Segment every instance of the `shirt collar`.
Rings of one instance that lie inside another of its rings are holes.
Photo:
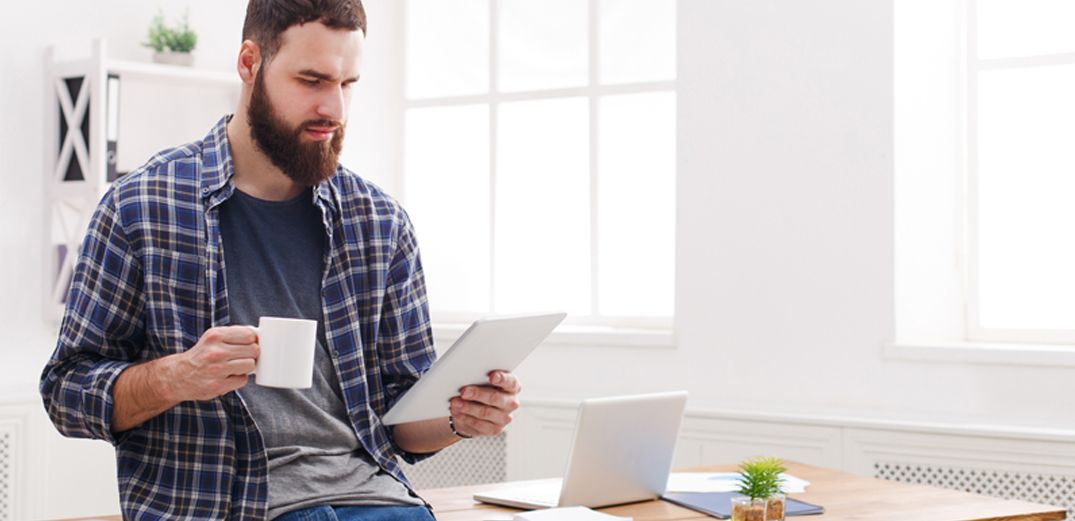
[[[203,140],[200,188],[200,195],[204,200],[217,194],[234,177],[234,168],[227,137],[227,123],[231,119],[230,115],[221,118]],[[227,196],[231,195],[229,190]]]
[[[230,198],[234,191],[234,167],[227,135],[227,125],[232,116],[228,115],[221,118],[203,140],[200,194],[203,200],[208,200],[210,206],[214,206]],[[336,186],[337,179],[343,172],[342,166],[337,165],[336,174],[331,178],[314,187],[314,202],[325,208],[339,212],[338,188]]]

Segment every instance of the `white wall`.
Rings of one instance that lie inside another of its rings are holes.
[[[107,38],[109,57],[149,62],[151,51],[141,46],[148,24],[161,7],[169,20],[178,19],[188,7],[191,24],[199,34],[195,67],[234,72],[234,61],[240,40],[246,2],[198,0],[167,1],[107,0],[98,2],[36,2],[25,4],[0,33],[0,114],[3,122],[0,132],[0,236],[0,296],[0,330],[5,331],[0,342],[0,388],[33,386],[55,340],[55,326],[41,319],[43,256],[39,223],[43,215],[44,122],[41,115],[45,105],[43,60],[46,46],[55,46],[58,59],[88,58],[93,38]],[[367,44],[365,70],[355,97],[343,162],[393,191],[396,154],[386,152],[385,139],[394,139],[399,125],[386,122],[400,99],[398,68],[393,61],[400,45],[391,30],[400,15],[399,2],[367,1],[371,37]],[[198,139],[208,131],[208,127],[188,139]]]
[[[681,0],[679,4],[679,121],[676,349],[549,347],[538,352],[523,367],[527,394],[533,398],[569,398],[654,389],[685,388],[692,392],[691,409],[757,409],[762,411],[1025,427],[1075,428],[1075,381],[1069,368],[908,362],[883,359],[882,347],[894,338],[893,239],[893,25],[892,2],[883,0]]]
[[[15,385],[35,381],[45,358],[53,347],[55,326],[44,322],[41,316],[43,254],[41,250],[40,222],[43,217],[43,144],[46,126],[41,116],[45,106],[44,79],[44,55],[46,46],[55,46],[58,59],[89,57],[91,40],[100,37],[107,38],[111,55],[117,58],[148,61],[151,51],[140,46],[150,21],[160,7],[167,7],[166,18],[178,18],[189,5],[191,23],[199,32],[199,47],[196,54],[197,66],[227,70],[235,53],[224,53],[239,40],[238,30],[230,27],[241,26],[244,11],[241,3],[192,0],[177,2],[147,2],[136,0],[111,0],[102,2],[37,2],[24,5],[0,34],[0,48],[4,49],[0,64],[0,109],[4,122],[0,131],[0,180],[5,188],[0,192],[0,293],[9,297],[0,300],[0,326],[5,332],[0,348],[5,383]]]

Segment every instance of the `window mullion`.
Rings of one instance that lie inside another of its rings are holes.
[[[496,253],[496,231],[498,226],[496,213],[497,201],[496,193],[497,183],[498,114],[499,104],[497,97],[499,92],[498,71],[498,47],[500,27],[499,20],[499,0],[489,0],[489,25],[490,29],[489,42],[489,123],[489,210],[489,282],[489,312],[497,312],[496,291],[496,274],[497,270]]]
[[[591,288],[591,317],[600,316],[599,257],[599,185],[599,135],[598,123],[599,119],[598,106],[599,98],[596,93],[599,84],[600,22],[600,13],[599,0],[589,0],[588,41],[588,51],[589,146],[590,200],[590,266]]]
[[[1056,53],[1052,54],[1047,54],[1009,57],[1001,58],[981,59],[977,61],[979,70],[982,71],[986,70],[1007,69],[1042,67],[1054,66],[1075,65],[1075,53]]]
[[[675,91],[677,87],[675,81],[658,81],[604,85],[572,87],[523,91],[503,92],[455,96],[409,99],[403,100],[406,108],[418,108],[431,106],[464,105],[487,102],[493,100],[501,103],[519,101],[526,101],[582,97],[592,95],[603,97],[624,94],[633,94],[670,91]]]
[[[977,0],[966,0],[965,35],[965,66],[963,70],[965,86],[965,102],[963,106],[965,116],[964,135],[965,150],[957,158],[961,157],[964,162],[962,189],[964,208],[962,215],[965,220],[963,239],[967,256],[965,261],[966,277],[964,282],[967,298],[965,303],[966,311],[966,334],[968,339],[978,337],[981,330],[980,323],[980,307],[979,276],[980,254],[978,240],[979,235],[978,164],[978,95],[977,88],[979,77],[977,10]]]

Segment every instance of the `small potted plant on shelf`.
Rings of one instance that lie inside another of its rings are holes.
[[[147,41],[143,42],[143,46],[148,47],[154,50],[153,60],[157,63],[190,66],[194,62],[192,53],[197,43],[197,34],[190,28],[187,14],[185,14],[181,22],[173,26],[166,25],[163,14],[158,13],[149,27]]]
[[[769,457],[757,457],[742,462],[739,467],[740,477],[738,492],[742,495],[732,499],[732,521],[785,521],[785,499],[782,488],[784,480],[782,473],[786,472],[781,459]]]

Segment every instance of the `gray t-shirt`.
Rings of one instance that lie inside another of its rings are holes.
[[[321,298],[323,260],[326,238],[320,209],[314,204],[310,189],[290,200],[278,202],[260,200],[237,190],[221,207],[220,216],[231,323],[256,325],[259,316],[272,316],[318,320],[318,328],[312,389],[279,389],[259,386],[251,382],[239,391],[258,426],[265,443],[269,468],[268,519],[313,505],[423,505],[404,485],[379,468],[361,445],[350,421],[325,337]]]

